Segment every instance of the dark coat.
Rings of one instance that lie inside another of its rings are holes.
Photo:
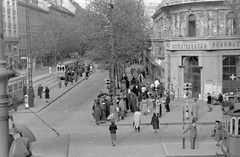
[[[153,129],[159,129],[159,120],[157,116],[153,116],[151,122],[152,127],[153,125]]]
[[[42,86],[38,86],[38,94],[39,96],[42,95],[43,87]]]
[[[45,99],[49,99],[50,97],[50,93],[49,95],[50,91],[49,88],[46,88],[45,91]]]

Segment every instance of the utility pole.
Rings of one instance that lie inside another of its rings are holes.
[[[3,22],[3,9],[2,2],[1,0],[0,7],[0,156],[3,157],[8,157],[9,155],[9,150],[8,146],[9,138],[9,125],[8,118],[9,120],[8,111],[9,110],[8,103],[8,97],[7,93],[8,81],[14,75],[13,71],[6,68],[7,67],[7,63],[4,59],[4,41]]]
[[[28,95],[28,99],[29,107],[34,107],[34,98],[32,76],[32,62],[31,45],[31,40],[30,23],[30,19],[29,15],[30,17],[29,10],[29,0],[26,0],[26,22],[27,38],[28,54],[28,61],[27,59],[28,63],[27,62],[28,66],[28,91],[27,89]]]

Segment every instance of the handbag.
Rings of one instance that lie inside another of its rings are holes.
[[[212,129],[211,136],[212,137],[214,137],[216,132],[215,128],[213,131]]]

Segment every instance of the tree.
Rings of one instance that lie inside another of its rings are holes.
[[[114,40],[114,46],[115,56],[116,60],[122,62],[122,63],[136,59],[136,53],[140,52],[143,48],[143,41],[147,38],[148,26],[147,28],[148,22],[148,18],[144,16],[144,6],[142,0],[123,0],[119,1],[115,0],[113,6],[109,5],[108,1],[104,0],[89,0],[88,10],[92,18],[93,23],[99,25],[93,25],[95,26],[92,32],[92,36],[98,40],[94,40],[94,46],[90,54],[91,57],[99,61],[103,55],[105,59],[104,63],[107,58],[104,56],[109,56],[109,37],[112,33]],[[111,7],[113,8],[111,13]]]

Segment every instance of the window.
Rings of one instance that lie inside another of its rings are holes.
[[[18,83],[14,83],[14,91],[18,90]]]
[[[237,119],[233,118],[231,120],[231,132],[230,133],[234,135],[236,134],[235,130],[235,126],[236,120]]]
[[[240,56],[234,55],[230,55],[232,56],[223,56],[223,80],[227,80],[231,81],[238,80],[240,79],[236,76],[240,76]]]
[[[13,91],[13,89],[12,85],[8,85],[8,94],[12,93]]]
[[[232,12],[231,12],[227,14],[226,21],[226,35],[230,36],[235,35],[236,35],[236,24],[235,17],[236,15]]]
[[[8,46],[9,52],[11,52],[11,45],[9,43]]]
[[[190,16],[189,14],[188,21],[188,33],[189,37],[195,37],[196,35],[196,19],[195,15],[191,14]]]
[[[240,118],[238,118],[238,135],[240,135]]]

